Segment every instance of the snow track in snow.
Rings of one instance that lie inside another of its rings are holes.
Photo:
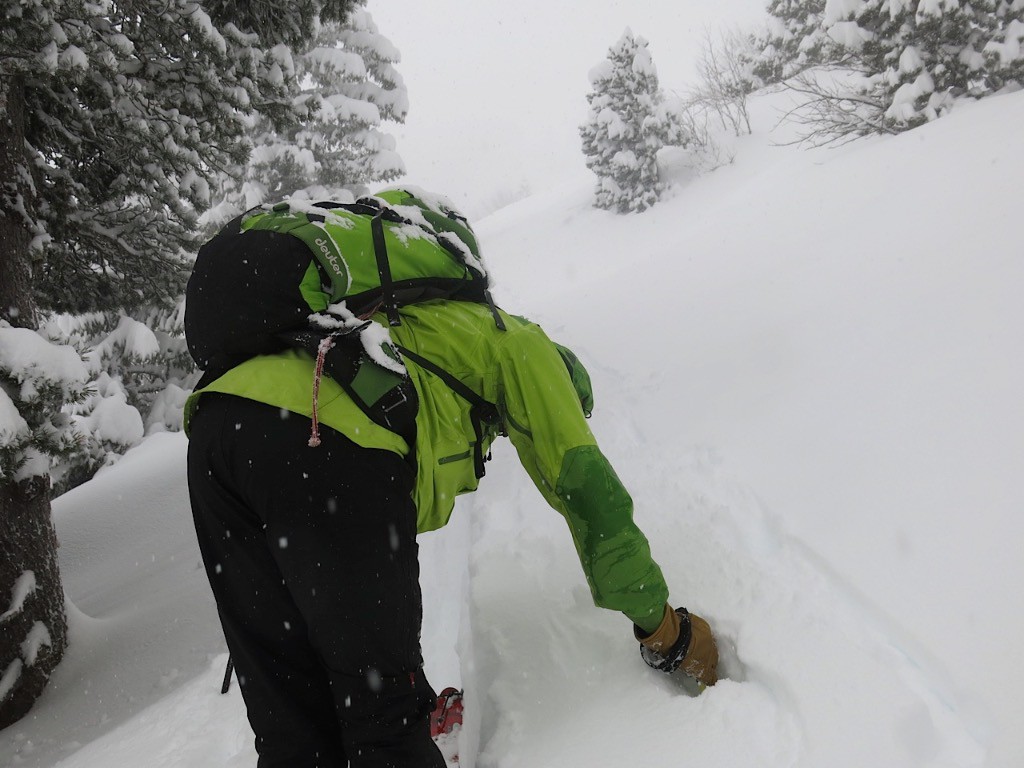
[[[669,452],[647,446],[645,454],[662,457],[654,463],[632,462],[627,468],[639,511],[671,500],[674,509],[638,517],[663,568],[674,600],[707,617],[726,643],[734,646],[742,665],[741,680],[725,679],[696,699],[686,695],[673,680],[648,670],[639,659],[628,621],[593,608],[565,527],[534,491],[496,467],[498,491],[474,508],[471,565],[473,656],[477,690],[467,692],[468,699],[484,702],[478,763],[481,768],[509,768],[558,763],[671,765],[672,754],[711,765],[809,766],[862,766],[873,761],[888,766],[981,766],[986,752],[930,661],[917,658],[889,634],[889,622],[833,575],[821,569],[805,546],[790,538],[750,491],[729,478],[710,451],[698,450],[676,463]],[[463,764],[472,765],[469,749],[463,749]]]

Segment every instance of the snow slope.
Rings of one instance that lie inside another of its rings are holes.
[[[598,401],[592,428],[636,501],[636,516],[666,574],[674,600],[708,617],[736,657],[722,683],[695,699],[641,664],[626,620],[592,608],[564,522],[546,508],[506,445],[497,450],[480,492],[462,500],[450,527],[422,538],[426,653],[434,686],[466,685],[467,716],[460,743],[463,764],[485,768],[556,765],[850,766],[1010,768],[1024,764],[1024,673],[1014,645],[1024,633],[1023,490],[1024,450],[1024,307],[1018,299],[1024,271],[1019,189],[1024,166],[1024,92],[963,107],[947,118],[904,135],[813,153],[775,145],[773,100],[756,103],[757,132],[736,144],[734,163],[694,180],[680,173],[672,198],[641,216],[621,217],[591,209],[586,187],[556,187],[488,216],[477,228],[504,306],[531,316],[579,353],[593,375]],[[42,700],[24,721],[0,733],[0,765],[94,768],[101,766],[253,766],[255,758],[236,687],[222,698],[223,647],[194,544],[183,477],[185,443],[181,435],[155,435],[114,467],[55,504],[66,586],[73,604],[71,649]]]

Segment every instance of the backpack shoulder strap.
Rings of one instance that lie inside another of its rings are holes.
[[[439,378],[454,392],[471,404],[470,415],[476,440],[474,448],[474,467],[477,479],[482,478],[485,473],[484,467],[485,457],[483,451],[484,424],[498,424],[500,420],[498,409],[496,405],[488,401],[450,373],[432,361],[402,346],[397,346],[402,355]]]

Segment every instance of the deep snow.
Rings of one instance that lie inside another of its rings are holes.
[[[435,685],[464,684],[468,717],[459,744],[464,765],[497,768],[570,764],[605,766],[985,766],[1009,768],[1024,764],[1024,674],[1015,647],[1024,630],[1023,410],[1024,253],[1019,196],[1024,163],[1024,92],[964,106],[945,119],[898,137],[865,141],[834,151],[771,146],[788,137],[774,126],[779,97],[757,100],[755,135],[736,142],[734,163],[694,180],[678,169],[672,197],[641,216],[620,217],[590,208],[590,189],[573,182],[502,209],[477,226],[502,305],[530,316],[579,353],[594,377],[598,404],[591,426],[636,501],[636,516],[667,576],[673,599],[706,616],[741,659],[729,679],[695,699],[641,664],[626,619],[592,608],[565,525],[532,488],[508,445],[496,450],[480,492],[461,501],[449,528],[421,538],[428,673]],[[0,764],[67,768],[249,766],[256,762],[237,689],[218,695],[225,656],[187,513],[183,436],[158,433],[91,482],[55,502],[64,580],[73,605],[70,653],[30,716],[0,734]]]

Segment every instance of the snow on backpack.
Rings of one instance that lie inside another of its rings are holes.
[[[190,354],[204,373],[199,389],[250,357],[295,348],[306,349],[318,359],[314,387],[314,433],[311,444],[316,442],[315,391],[322,370],[340,384],[366,414],[378,424],[406,436],[413,435],[417,402],[415,390],[385,328],[368,318],[382,310],[392,325],[400,324],[398,307],[439,297],[488,303],[499,328],[504,326],[489,294],[487,275],[471,225],[441,198],[416,190],[388,190],[352,203],[288,201],[257,207],[231,221],[199,251],[186,293],[185,331]],[[480,419],[496,418],[494,407],[429,362],[417,357],[416,361],[433,371],[472,403]]]

